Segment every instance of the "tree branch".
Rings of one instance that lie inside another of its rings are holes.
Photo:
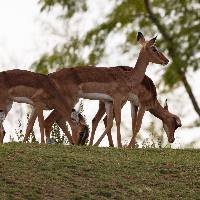
[[[187,79],[185,75],[185,73],[181,73],[180,75],[181,77],[181,81],[182,81],[185,88],[189,96],[189,98],[190,98],[193,105],[194,109],[200,117],[200,109],[193,93],[189,83],[188,83]]]
[[[149,17],[153,23],[157,26],[159,30],[165,39],[170,42],[172,41],[172,37],[167,33],[164,27],[160,22],[156,16],[153,12],[151,5],[149,1],[150,0],[144,0],[144,4],[148,14],[149,14]]]
[[[174,58],[178,56],[178,54],[176,48],[176,44],[174,44],[173,39],[166,30],[166,28],[161,24],[159,20],[153,12],[152,7],[149,1],[150,0],[144,0],[144,4],[147,12],[149,15],[149,17],[151,20],[157,27],[160,32],[163,36],[164,38],[168,43],[168,50],[170,55],[172,59],[173,60],[177,60]],[[199,116],[200,118],[200,108],[192,91],[192,89],[185,75],[185,72],[180,69],[177,72],[179,75],[182,82],[191,101],[194,108],[194,109]],[[181,60],[180,57],[179,59]]]

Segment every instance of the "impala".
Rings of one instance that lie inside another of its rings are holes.
[[[41,135],[41,143],[44,143],[44,126],[43,109],[55,109],[64,119],[68,112],[69,108],[67,103],[52,80],[48,76],[28,71],[24,70],[14,69],[16,70],[11,70],[0,72],[0,131],[0,142],[3,143],[3,138],[5,134],[3,127],[3,122],[6,116],[10,110],[13,102],[24,103],[30,104],[34,107],[34,111],[38,117]]]

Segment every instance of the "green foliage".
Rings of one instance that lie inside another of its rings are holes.
[[[22,128],[22,124],[20,120],[18,120],[18,129],[15,129],[15,132],[17,136],[18,141],[21,142],[23,141],[24,136]]]
[[[164,129],[161,129],[157,130],[155,124],[156,126],[155,121],[151,121],[150,126],[147,127],[146,130],[150,135],[150,138],[148,138],[148,142],[150,141],[149,145],[144,143],[146,142],[144,141],[141,143],[146,145],[142,145],[144,146],[150,148],[148,147],[153,148],[162,148],[166,147],[164,139],[164,134],[165,134],[163,130]]]
[[[183,150],[161,149],[122,149],[106,148],[67,146],[63,145],[45,145],[29,144],[9,143],[0,146],[0,199],[18,199],[22,200],[33,199],[60,199],[58,200],[87,199],[106,199],[171,199],[199,199],[200,186],[199,172],[200,150]]]
[[[85,64],[84,60],[79,57],[79,56],[81,53],[80,47],[81,43],[79,42],[77,38],[71,38],[71,41],[68,43],[58,47],[56,47],[53,49],[51,54],[45,54],[37,61],[32,64],[32,68],[36,71],[43,74],[48,74],[53,69],[57,69],[65,67],[68,67],[81,66]]]
[[[70,66],[88,63],[92,65],[98,62],[103,57],[107,38],[111,35],[119,33],[125,34],[127,41],[127,43],[123,45],[126,46],[135,42],[135,36],[137,31],[140,30],[151,37],[153,35],[160,32],[158,41],[160,48],[168,51],[172,61],[164,76],[164,81],[167,87],[171,88],[180,82],[180,72],[186,72],[190,68],[194,70],[199,69],[200,64],[197,54],[200,49],[199,39],[200,35],[200,29],[199,12],[198,8],[199,2],[196,0],[168,0],[164,1],[158,0],[144,1],[138,0],[134,1],[130,0],[122,0],[121,2],[117,1],[113,9],[103,22],[87,32],[83,38],[72,36],[64,46],[60,48],[56,47],[50,55],[46,54],[39,61],[34,64],[35,69],[43,73],[47,73],[49,68],[57,68],[61,66]],[[88,1],[61,0],[40,0],[42,11],[48,11],[52,8],[58,5],[63,8],[63,13],[60,15],[64,15],[66,20],[72,19],[75,14],[82,12],[87,12]],[[149,2],[155,18],[151,17],[145,4],[145,2]],[[90,49],[90,52],[87,58],[82,58],[82,52],[84,48]]]
[[[87,7],[86,0],[40,0],[39,2],[41,5],[41,11],[48,10],[52,9],[52,7],[59,5],[64,9],[65,13],[64,17],[69,18],[67,17],[71,17],[76,13],[82,11],[86,11],[87,9]]]
[[[170,56],[171,56],[172,62],[164,76],[165,77],[164,81],[169,87],[173,87],[177,83],[180,81],[179,75],[181,71],[185,72],[190,68],[197,71],[199,64],[199,60],[196,55],[200,49],[199,41],[200,31],[200,27],[199,14],[198,9],[195,8],[195,4],[197,4],[197,1],[173,1],[169,0],[164,2],[162,1],[151,1],[153,6],[153,10],[155,11],[155,15],[161,25],[161,28],[157,27],[153,25],[148,13],[144,7],[143,1],[131,1],[125,0],[118,4],[112,12],[107,18],[107,20],[86,34],[85,40],[87,45],[94,43],[98,45],[96,37],[100,41],[106,41],[106,37],[107,37],[114,32],[119,32],[123,29],[127,29],[126,33],[127,35],[127,42],[132,42],[134,39],[133,35],[137,35],[135,33],[139,27],[145,34],[152,36],[152,32],[153,33],[160,31],[163,37],[159,37],[160,39],[159,44],[162,49],[167,49]],[[166,38],[164,34],[166,32],[169,37],[170,38]]]
[[[54,143],[59,144],[63,144],[65,141],[64,135],[62,134],[61,134],[59,126],[58,127],[57,123],[54,123],[52,129],[51,133],[51,137],[54,142]]]
[[[20,120],[18,120],[18,127],[19,128],[15,129],[15,132],[17,136],[18,142],[22,143],[20,142],[22,142],[24,138],[24,134],[22,128],[22,124]],[[28,141],[30,143],[39,143],[36,138],[35,136],[35,132],[32,130],[30,134],[30,138],[29,136]],[[29,120],[30,116],[30,114],[27,114],[27,121]],[[11,138],[10,141],[14,141],[14,138]]]

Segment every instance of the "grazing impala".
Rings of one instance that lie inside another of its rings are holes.
[[[62,93],[62,94],[66,96],[68,103],[72,108],[79,98],[87,98],[93,100],[105,100],[107,109],[108,118],[107,127],[105,131],[108,135],[110,145],[113,146],[112,136],[111,138],[110,130],[112,126],[112,120],[113,110],[114,110],[117,127],[117,136],[118,146],[121,147],[122,146],[121,141],[120,129],[121,115],[121,105],[124,100],[130,100],[133,105],[139,105],[139,101],[141,93],[139,93],[138,87],[144,78],[146,69],[150,61],[151,62],[165,65],[168,63],[168,59],[160,52],[156,49],[154,45],[156,38],[154,38],[148,41],[145,41],[144,36],[139,31],[137,38],[142,47],[139,54],[135,67],[131,72],[126,72],[120,68],[114,67],[107,68],[103,67],[89,67],[79,68],[81,67],[73,68],[66,68],[48,75],[55,83]],[[60,120],[59,114],[57,114],[55,110],[52,114],[54,119],[59,117]],[[134,88],[134,92],[129,92]]]
[[[174,137],[174,134],[177,128],[182,126],[180,118],[176,115],[173,114],[168,111],[168,107],[166,101],[164,108],[160,105],[159,101],[156,99],[154,104],[153,107],[148,110],[153,115],[161,120],[162,120],[163,126],[164,129],[167,135],[169,143],[173,143],[175,139]],[[103,116],[106,112],[105,107],[105,103],[102,101],[99,102],[99,107],[98,111],[92,121],[92,130],[89,144],[92,145],[93,143],[94,135],[99,122]],[[137,123],[137,127],[136,124],[136,122],[131,129],[135,129],[135,131],[130,143],[128,147],[132,147],[135,143],[135,139],[137,134],[139,131],[141,124],[141,123]],[[104,136],[103,134],[98,141],[97,146],[103,138]],[[105,126],[108,124],[105,116],[104,121]],[[141,115],[140,119],[142,117]],[[125,101],[124,104],[122,106],[125,104]]]
[[[37,114],[39,121],[41,136],[41,143],[44,143],[44,128],[43,109],[56,109],[64,119],[69,109],[65,100],[60,93],[52,80],[48,76],[24,70],[14,69],[16,70],[11,70],[0,72],[0,131],[0,142],[3,143],[3,138],[5,134],[3,127],[3,122],[6,116],[10,110],[14,101],[20,103],[25,103],[33,105],[36,114]]]

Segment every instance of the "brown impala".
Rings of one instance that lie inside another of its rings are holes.
[[[44,143],[44,128],[43,109],[56,109],[64,119],[68,112],[67,104],[65,100],[59,92],[52,80],[48,76],[28,71],[15,69],[16,70],[11,70],[0,72],[0,131],[0,142],[3,143],[3,138],[5,134],[3,127],[3,122],[6,116],[10,110],[13,102],[25,103],[33,105],[35,112],[39,119],[39,122],[41,134],[41,143]]]
[[[162,120],[163,126],[168,138],[169,143],[173,143],[175,139],[174,136],[175,131],[177,128],[182,126],[180,118],[176,115],[173,114],[168,111],[168,107],[166,102],[164,108],[160,105],[159,101],[156,99],[153,105],[148,108],[146,108],[150,113],[161,120]],[[103,116],[106,112],[105,107],[105,103],[102,101],[99,102],[99,107],[98,111],[92,121],[92,129],[91,133],[90,142],[89,144],[92,145],[93,143],[94,135],[99,122]],[[135,143],[136,142],[135,140],[136,136],[140,129],[143,116],[140,112],[140,115],[137,116],[137,119],[134,118],[132,125],[132,129],[134,130],[133,134],[134,134],[132,138],[130,143],[129,143],[128,147],[132,147]],[[101,141],[105,135],[106,134],[102,134],[98,141],[97,141],[95,145],[98,145]],[[106,120],[107,115],[104,119],[104,122],[105,126],[107,125]],[[122,105],[123,108],[123,106],[126,102],[125,101]],[[134,111],[135,112],[137,111],[137,107]],[[150,90],[149,93],[151,92]]]

